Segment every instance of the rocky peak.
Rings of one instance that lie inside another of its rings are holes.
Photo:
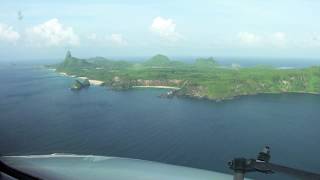
[[[73,57],[72,56],[70,50],[68,50],[66,54],[65,60],[66,59]]]

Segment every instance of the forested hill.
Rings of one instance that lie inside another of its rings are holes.
[[[316,66],[302,69],[280,69],[269,67],[260,66],[248,68],[232,67],[222,67],[212,58],[199,58],[193,63],[186,63],[181,61],[171,60],[167,57],[163,55],[157,55],[144,62],[138,63],[127,61],[115,61],[99,57],[87,59],[81,59],[73,57],[69,51],[64,61],[60,64],[55,66],[58,72],[63,72],[69,75],[80,76],[84,76],[92,79],[104,81],[106,85],[115,89],[129,89],[135,86],[169,86],[181,88],[176,94],[178,96],[183,96],[212,99],[218,100],[231,98],[236,96],[257,94],[262,93],[285,93],[289,92],[304,93],[320,93],[320,67]]]

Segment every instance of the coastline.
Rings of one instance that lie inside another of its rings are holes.
[[[293,94],[297,94],[314,95],[320,95],[320,93],[316,92],[310,92],[296,91],[292,91],[290,92],[267,92],[251,94],[245,94],[232,96],[228,97],[220,98],[212,98],[204,97],[200,98],[189,96],[188,97],[195,99],[205,99],[211,101],[218,101],[216,102],[232,100],[237,98],[253,96],[264,95],[276,95]]]
[[[165,89],[172,89],[177,90],[181,89],[181,88],[170,86],[132,86],[132,88],[150,88]]]
[[[78,77],[74,75],[68,75],[67,73],[61,72],[59,72],[57,73],[63,76],[67,76],[72,78],[76,78],[83,79],[83,80],[88,79],[88,80],[90,84],[90,85],[101,86],[105,84],[105,82],[103,81],[98,80],[90,79],[86,77]]]
[[[266,92],[250,94],[246,94],[238,95],[227,97],[218,98],[202,97],[201,98],[194,96],[184,96],[194,99],[205,99],[213,101],[225,101],[230,100],[241,97],[258,95],[269,94],[305,94],[320,95],[320,93],[318,92],[312,92],[296,91],[292,91],[290,92]],[[56,70],[54,71],[63,76],[67,76],[72,78],[87,79],[88,79],[91,85],[100,86],[104,85],[105,83],[105,82],[98,80],[90,79],[86,77],[82,76],[69,75],[69,74],[62,72],[57,72]],[[147,88],[162,89],[166,89],[179,90],[182,88],[170,86],[132,86],[132,88]],[[49,70],[53,70],[55,69],[51,69]]]
[[[68,74],[63,72],[59,72],[59,74],[65,76],[70,76]]]
[[[85,79],[89,79],[88,80],[90,84],[90,85],[94,85],[101,86],[105,83],[104,82],[99,80],[90,79],[86,77],[78,77],[74,76],[74,77],[85,80]]]

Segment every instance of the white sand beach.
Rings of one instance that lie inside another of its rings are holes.
[[[104,84],[104,82],[99,80],[97,80],[89,79],[86,77],[78,77],[79,79],[83,79],[83,80],[87,79],[89,80],[89,81],[91,85],[95,85],[100,86]]]
[[[97,80],[93,80],[89,79],[89,81],[91,85],[95,85],[100,86],[104,84],[104,82],[102,81]]]
[[[63,72],[60,72],[59,74],[64,76],[68,76],[68,74]]]

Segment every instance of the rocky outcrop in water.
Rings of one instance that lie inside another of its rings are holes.
[[[80,90],[84,88],[86,88],[90,86],[90,83],[88,79],[83,80],[82,82],[79,80],[75,80],[74,84],[72,85],[71,90]]]

